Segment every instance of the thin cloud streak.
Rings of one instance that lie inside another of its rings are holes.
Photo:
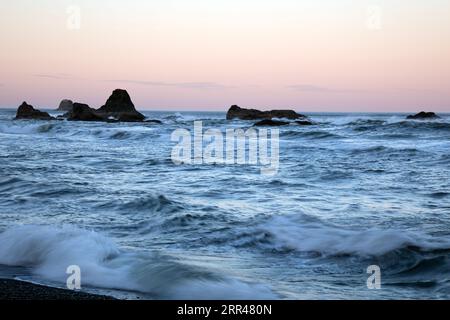
[[[301,84],[297,85],[292,85],[288,86],[288,88],[300,91],[309,92],[333,92],[334,90],[324,87],[308,84]]]
[[[290,85],[286,87],[297,91],[313,93],[363,93],[366,91],[358,90],[353,90],[337,89],[320,86],[315,85],[311,84],[299,84],[295,85]]]
[[[366,90],[336,89],[308,84],[301,84],[299,85],[291,85],[286,87],[288,88],[302,92],[308,93],[343,93],[366,94],[382,94],[382,92],[376,89],[372,90]],[[445,93],[434,90],[415,89],[409,88],[393,88],[385,91],[384,94],[398,95],[402,95],[406,93],[410,93],[433,94],[438,95],[438,94],[442,95]]]
[[[234,88],[233,86],[229,86],[213,82],[182,82],[176,83],[153,81],[131,80],[104,80],[110,82],[117,82],[135,84],[151,86],[169,87],[173,87],[189,89],[227,89]]]
[[[33,76],[35,77],[52,79],[59,80],[69,80],[74,79],[76,78],[68,74],[34,74]]]

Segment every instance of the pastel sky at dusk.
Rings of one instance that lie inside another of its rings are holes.
[[[16,0],[12,1],[0,0],[0,107],[16,107],[25,100],[36,107],[55,108],[64,97],[99,108],[115,88],[127,89],[138,109],[173,110],[225,110],[232,104],[263,109],[270,108],[291,108],[301,111],[416,111],[423,109],[450,113],[450,1],[446,0],[150,0]],[[80,9],[80,29],[76,28],[76,8]]]

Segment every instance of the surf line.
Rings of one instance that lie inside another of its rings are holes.
[[[179,165],[186,164],[191,165],[214,164],[259,166],[262,175],[274,176],[278,173],[279,167],[279,129],[274,128],[270,129],[262,129],[250,128],[246,130],[242,129],[226,129],[225,135],[220,129],[210,128],[204,132],[202,121],[194,121],[193,135],[189,129],[177,129],[172,132],[171,141],[177,143],[172,149],[171,157],[172,161],[175,165]]]
[[[206,318],[208,318],[211,312],[212,307],[193,306],[189,306],[185,303],[184,306],[179,306],[177,312],[178,315],[197,315],[202,316],[202,315]]]

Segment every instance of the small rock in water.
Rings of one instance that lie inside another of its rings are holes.
[[[411,115],[407,116],[407,119],[412,120],[421,120],[433,119],[437,119],[441,118],[438,116],[433,112],[426,112],[422,111],[414,115]]]
[[[24,101],[20,107],[18,108],[15,119],[26,119],[47,120],[54,120],[55,118],[51,116],[46,112],[43,112],[39,110],[35,109],[30,105],[25,102]]]
[[[254,109],[248,109],[242,108],[236,105],[232,105],[228,111],[226,116],[227,120],[232,120],[236,118],[242,120],[257,120],[266,119],[270,120],[273,118],[284,118],[293,120],[303,118],[307,118],[303,115],[299,114],[292,110],[280,110],[262,111]]]

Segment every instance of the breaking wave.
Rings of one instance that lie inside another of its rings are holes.
[[[80,266],[82,285],[111,289],[132,291],[146,293],[157,299],[273,299],[278,296],[265,285],[248,283],[222,274],[220,272],[186,264],[173,257],[164,255],[157,252],[128,252],[121,249],[109,238],[92,231],[66,226],[60,228],[38,225],[25,225],[10,228],[0,234],[0,264],[12,266],[22,266],[32,268],[33,273],[45,279],[59,283],[63,286],[67,278],[66,270],[68,266],[75,265]]]
[[[324,223],[320,219],[302,214],[295,216],[274,216],[265,221],[254,226],[240,229],[228,235],[229,239],[220,239],[237,247],[255,247],[265,250],[270,250],[282,253],[291,251],[310,253],[317,253],[328,256],[353,255],[363,257],[373,257],[385,255],[402,249],[413,249],[421,251],[450,250],[450,238],[437,238],[415,231],[374,228],[363,230],[352,230]]]

